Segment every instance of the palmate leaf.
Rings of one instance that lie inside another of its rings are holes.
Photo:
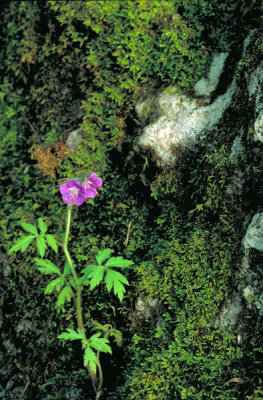
[[[124,296],[125,290],[125,288],[123,284],[128,285],[129,285],[129,283],[125,276],[120,273],[120,272],[109,269],[106,270],[106,274],[105,281],[107,290],[110,292],[113,286],[114,294],[118,296],[118,297],[122,302]]]
[[[20,224],[24,230],[35,235],[39,234],[38,233],[36,226],[33,225],[28,223],[22,222],[20,223],[22,224]]]
[[[132,263],[134,262],[129,260],[123,259],[124,258],[120,256],[118,257],[112,257],[106,261],[105,267],[115,267],[124,268],[129,266],[135,263]]]
[[[24,252],[28,246],[35,237],[36,236],[28,235],[26,236],[24,236],[17,241],[11,248],[8,252],[8,254],[10,254],[19,250],[22,250],[20,251]]]

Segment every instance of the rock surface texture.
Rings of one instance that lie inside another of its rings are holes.
[[[253,261],[251,254],[252,248],[254,252],[263,252],[263,213],[257,213],[253,218],[247,229],[244,239],[243,238],[244,255],[241,266],[238,276],[241,283],[239,285],[240,291],[242,289],[243,295],[246,300],[248,308],[255,307],[258,311],[260,315],[263,315],[263,285],[261,269],[262,269],[262,265],[257,265],[257,262]]]
[[[176,159],[175,152],[176,147],[181,146],[188,148],[192,147],[198,137],[212,129],[222,116],[223,113],[229,106],[236,88],[236,79],[234,78],[232,82],[225,92],[210,103],[210,96],[217,87],[228,53],[221,53],[214,55],[207,79],[203,78],[195,85],[195,97],[189,97],[178,92],[176,88],[169,88],[162,92],[155,98],[151,96],[141,103],[137,105],[136,110],[138,116],[142,123],[150,119],[151,123],[143,128],[142,132],[138,139],[136,145],[143,150],[150,150],[154,155],[159,166],[172,165]]]
[[[251,76],[247,76],[248,84],[249,99],[254,109],[254,139],[263,142],[263,93],[262,89],[263,85],[263,62],[261,62],[254,71]]]

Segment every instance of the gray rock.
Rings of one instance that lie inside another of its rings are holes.
[[[83,130],[80,128],[77,129],[70,132],[66,141],[66,143],[67,147],[70,152],[75,150],[80,144],[82,140]]]
[[[243,244],[245,248],[250,249],[248,248],[253,248],[259,250],[259,251],[263,251],[263,213],[257,213],[253,218],[247,230],[247,231],[243,240]]]
[[[174,150],[176,147],[181,146],[188,148],[192,147],[198,137],[204,133],[212,129],[215,124],[219,121],[223,113],[230,105],[236,86],[235,78],[232,83],[225,93],[217,98],[214,102],[206,106],[201,105],[199,100],[180,94],[175,88],[171,88],[161,93],[157,99],[157,114],[161,115],[157,120],[144,128],[135,145],[144,150],[149,150],[153,152],[159,166],[171,165],[175,162],[176,156]],[[150,110],[149,105],[139,105],[140,114],[144,109]]]
[[[156,313],[159,308],[159,303],[157,299],[145,298],[144,298],[140,296],[137,300],[135,305],[136,313],[137,317],[141,319],[149,319],[153,317]]]
[[[263,142],[263,94],[262,90],[263,82],[263,62],[261,62],[254,71],[252,75],[247,76],[248,85],[249,99],[252,104],[253,104],[254,108],[254,121],[253,125],[254,133],[254,139],[258,141]]]
[[[198,81],[194,88],[196,97],[190,97],[182,94],[175,87],[171,87],[154,95],[150,94],[143,102],[137,104],[136,109],[137,114],[143,126],[148,123],[143,129],[135,145],[136,150],[149,150],[154,154],[158,164],[161,166],[172,165],[175,161],[176,157],[174,149],[179,146],[193,149],[193,145],[198,137],[212,129],[222,116],[223,113],[229,106],[236,88],[236,79],[234,78],[231,84],[222,95],[217,98],[210,104],[208,104],[210,95],[217,87],[228,53],[214,54],[207,78],[204,78]]]
[[[253,217],[251,222],[248,227],[242,242],[244,253],[240,267],[236,274],[236,280],[238,283],[236,292],[231,296],[226,298],[225,304],[214,325],[216,328],[220,328],[224,330],[231,330],[237,323],[240,315],[244,309],[244,305],[242,305],[242,297],[245,301],[247,309],[256,309],[261,317],[263,314],[263,286],[262,277],[257,272],[255,266],[251,265],[251,258],[250,253],[252,248],[258,251],[263,251],[263,213],[258,213]]]
[[[210,68],[207,78],[201,78],[196,84],[194,88],[196,96],[209,97],[211,94],[216,88],[218,84],[220,76],[221,75],[224,68],[225,62],[229,54],[229,53],[224,52],[222,53],[216,53],[213,57]]]
[[[227,331],[232,329],[234,326],[238,324],[239,316],[243,309],[241,296],[239,293],[235,292],[225,301],[225,304],[222,310],[216,320],[213,327],[218,328]]]

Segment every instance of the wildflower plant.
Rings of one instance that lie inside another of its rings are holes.
[[[82,299],[82,292],[88,285],[90,290],[94,290],[99,284],[105,283],[108,293],[113,289],[114,294],[122,301],[126,290],[124,285],[129,285],[128,281],[124,275],[115,269],[118,268],[125,269],[134,263],[121,257],[111,257],[111,249],[107,248],[99,251],[96,257],[97,264],[86,265],[79,271],[72,259],[68,249],[68,245],[72,213],[74,206],[79,206],[86,202],[92,201],[98,194],[97,190],[102,190],[102,178],[97,177],[96,173],[92,173],[89,178],[85,179],[81,185],[76,179],[71,179],[59,186],[63,201],[67,206],[67,212],[65,236],[62,247],[65,257],[64,271],[60,270],[51,260],[44,258],[48,245],[54,252],[58,254],[58,246],[55,237],[47,232],[47,227],[42,218],[38,218],[37,226],[25,222],[21,223],[22,228],[29,234],[21,237],[10,249],[9,253],[20,251],[25,252],[31,243],[35,243],[40,258],[33,258],[40,272],[51,277],[50,281],[43,292],[48,295],[57,291],[56,307],[61,307],[67,302],[74,301],[76,313],[77,330],[68,328],[66,332],[61,333],[58,338],[64,340],[80,340],[84,353],[84,365],[88,370],[96,395],[95,399],[98,400],[102,396],[103,374],[100,359],[100,352],[112,354],[109,338],[113,338],[120,347],[122,340],[121,332],[109,324],[104,325],[92,319],[90,313],[85,310],[85,314],[90,320],[85,322],[83,318]],[[89,337],[87,333],[87,322],[91,323],[98,332]]]

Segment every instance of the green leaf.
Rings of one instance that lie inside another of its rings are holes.
[[[67,328],[67,331],[69,332],[65,332],[59,335],[58,337],[59,339],[70,340],[81,340],[85,339],[85,336],[83,332],[81,332],[78,328],[78,332],[75,331],[69,328]]]
[[[53,235],[49,234],[46,234],[45,237],[49,246],[55,251],[56,254],[58,252],[58,248],[56,240]]]
[[[44,257],[46,247],[46,243],[44,238],[42,237],[44,236],[38,235],[36,237],[36,245],[39,253],[41,257]]]
[[[22,252],[24,252],[35,237],[36,236],[27,236],[28,241],[24,243],[24,244],[21,249]]]
[[[42,268],[39,268],[40,271],[45,274],[57,274],[62,275],[61,272],[58,267],[49,260],[47,259],[34,258],[34,262],[35,260],[36,264]]]
[[[44,234],[46,233],[47,229],[47,227],[42,218],[40,218],[42,217],[38,218],[38,227],[41,233]]]
[[[39,234],[38,233],[37,228],[33,225],[28,223],[22,222],[20,223],[22,224],[20,224],[24,230],[35,235]]]
[[[84,274],[87,279],[91,273],[99,266],[97,265],[88,265],[88,266],[84,268],[84,269],[80,272]]]
[[[57,307],[58,307],[64,304],[65,302],[66,301],[70,302],[72,294],[72,290],[70,286],[67,285],[67,286],[63,288],[61,292],[59,293],[57,303],[56,302]]]
[[[91,321],[95,327],[95,328],[104,331],[102,332],[106,332],[106,330],[105,326],[101,324],[97,321],[95,320],[91,320]],[[106,326],[108,326],[107,324]]]
[[[71,274],[71,270],[70,265],[68,261],[66,261],[64,267],[63,275],[66,276]]]
[[[113,336],[118,346],[121,347],[122,343],[122,334],[119,330],[113,329],[111,329],[110,332],[110,336]]]
[[[88,341],[89,345],[95,349],[95,350],[112,354],[112,351],[110,346],[108,345],[109,341],[108,339],[104,337],[100,337],[100,333],[96,333],[90,337]]]
[[[107,290],[110,292],[113,286],[114,292],[114,294],[118,296],[120,300],[121,301],[122,301],[124,296],[125,290],[125,288],[122,283],[129,285],[128,281],[125,276],[118,272],[113,270],[107,269],[105,280]]]
[[[108,249],[100,250],[98,253],[98,255],[96,255],[96,259],[99,265],[102,265],[103,262],[110,257],[111,251],[111,249],[107,248]]]
[[[15,251],[21,250],[23,253],[27,247],[30,243],[35,237],[35,236],[28,235],[20,238],[11,248],[8,252],[8,254],[11,254],[13,252],[17,252]]]
[[[85,348],[84,355],[84,366],[89,368],[94,374],[96,374],[97,358],[96,354],[95,353],[90,346],[88,346]]]
[[[104,268],[105,267],[100,265],[95,267],[97,268],[93,270],[89,275],[89,280],[91,277],[90,284],[90,289],[92,290],[102,281],[104,273]]]
[[[46,287],[44,293],[44,294],[48,294],[52,293],[55,288],[58,291],[60,291],[61,288],[64,284],[64,277],[62,276],[60,277],[55,279],[50,282],[49,283]]]
[[[117,267],[124,268],[129,266],[135,263],[132,262],[134,261],[131,261],[124,259],[120,256],[121,257],[112,257],[106,262],[105,267]]]

